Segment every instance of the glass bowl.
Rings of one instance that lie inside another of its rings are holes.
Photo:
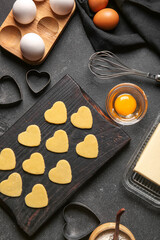
[[[147,111],[148,105],[148,101],[146,96],[144,92],[141,88],[134,84],[128,83],[117,84],[114,88],[113,87],[110,91],[106,99],[106,109],[109,115],[113,120],[119,124],[126,125],[131,125],[136,123],[140,121],[145,115]],[[134,112],[130,114],[124,116],[119,114],[115,109],[115,100],[116,100],[118,96],[122,95],[123,94],[128,94],[132,96],[136,101],[136,108]]]

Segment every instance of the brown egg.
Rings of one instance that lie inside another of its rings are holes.
[[[119,21],[119,17],[118,13],[114,10],[110,8],[106,8],[104,9],[103,9],[96,13],[93,19],[94,24],[99,28],[103,30],[110,30],[114,29],[117,25]]]
[[[108,6],[108,1],[110,0],[88,0],[88,3],[90,8],[93,12],[97,12],[102,9],[106,8],[107,4]]]

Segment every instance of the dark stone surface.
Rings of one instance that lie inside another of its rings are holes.
[[[71,75],[86,92],[105,110],[105,98],[110,89],[117,84],[123,82],[130,82],[139,85],[145,92],[148,98],[149,105],[147,114],[143,120],[135,125],[122,128],[130,135],[132,140],[128,146],[115,157],[74,195],[70,201],[79,201],[88,206],[98,215],[102,222],[114,221],[117,210],[122,207],[126,208],[126,212],[122,218],[122,224],[126,225],[135,235],[136,240],[160,240],[160,216],[157,210],[134,195],[126,191],[122,184],[123,174],[127,164],[142,138],[155,119],[160,110],[160,88],[151,80],[131,76],[122,78],[117,80],[112,79],[102,83],[92,76],[87,67],[89,57],[94,52],[86,36],[77,12],[63,34],[43,64],[35,68],[41,71],[48,71],[51,75],[51,84],[49,88],[57,82],[62,77],[67,73]],[[25,81],[25,77],[26,71],[32,68],[2,49],[0,51],[0,77],[4,75],[10,75],[16,79],[22,89],[24,101],[16,107],[0,109],[0,135],[26,112],[39,98],[34,96],[29,89]],[[16,224],[4,210],[0,207],[0,240],[22,240],[26,239],[45,240],[63,240],[62,230],[64,223],[61,208],[47,223],[37,234],[30,238],[23,234]],[[134,68],[155,73],[160,72],[160,57],[150,49],[146,48],[141,48],[127,53],[124,48],[124,53],[119,55],[123,61]],[[12,7],[14,0],[0,0],[0,7],[1,12],[0,17],[0,25],[2,23]]]

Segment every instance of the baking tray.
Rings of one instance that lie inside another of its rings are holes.
[[[80,88],[72,78],[67,75],[55,85],[27,112],[0,138],[0,151],[7,147],[14,150],[17,160],[17,164],[15,169],[11,171],[0,171],[0,182],[5,179],[13,172],[17,172],[21,175],[23,183],[23,188],[22,195],[17,198],[10,198],[0,193],[0,197],[1,203],[7,207],[15,218],[18,224],[28,235],[32,235],[39,229],[41,225],[45,223],[79,188],[81,186],[90,178],[113,156],[123,147],[129,142],[130,138],[121,128],[114,124],[112,122],[93,100]],[[65,159],[69,161],[72,169],[72,174],[73,178],[71,183],[66,185],[61,185],[51,182],[48,177],[48,173],[50,169],[56,166],[57,162],[62,159]],[[47,190],[49,201],[49,205],[42,209],[33,209],[26,206],[24,200],[25,196],[30,192],[33,186],[38,183],[43,184]],[[70,147],[67,153],[58,154],[50,152],[45,148],[45,141],[52,136],[57,129],[62,129],[66,131],[69,137]],[[97,137],[99,145],[99,154],[97,158],[93,159],[87,159],[77,155],[75,149],[77,143],[81,142],[87,134],[93,134]],[[58,125],[50,124],[44,120],[44,112],[52,106],[55,101],[63,101],[67,107],[68,115],[68,119],[66,123],[62,125]],[[17,138],[18,134],[26,130],[27,126],[32,124],[36,124],[40,127],[42,135],[42,140],[40,146],[32,148],[26,147],[18,143]],[[70,119],[71,114],[77,112],[78,108],[83,105],[88,106],[92,112],[93,118],[93,125],[92,129],[85,130],[76,128],[71,124]],[[43,155],[46,166],[45,174],[37,176],[29,174],[23,171],[22,166],[22,162],[35,152],[39,152]]]
[[[123,177],[123,184],[127,190],[133,193],[137,196],[141,198],[153,206],[159,209],[160,209],[160,186],[154,183],[137,173],[133,171],[133,170],[141,155],[148,142],[149,141],[157,126],[160,122],[160,115],[158,115],[158,116],[150,128],[140,144],[134,153],[126,168],[126,170]]]
[[[76,3],[74,3],[74,6],[70,14],[64,16],[60,16],[54,13],[51,8],[50,5],[49,0],[46,0],[42,2],[35,2],[37,8],[37,12],[35,20],[31,23],[26,25],[20,24],[14,20],[12,9],[5,20],[2,24],[0,28],[0,45],[5,49],[21,59],[26,62],[32,65],[37,65],[43,62],[46,58],[49,53],[69,21],[74,12],[76,7]],[[23,36],[28,33],[35,33],[39,35],[43,40],[45,44],[45,52],[43,56],[40,60],[33,62],[29,61],[22,56],[20,48],[20,41]]]

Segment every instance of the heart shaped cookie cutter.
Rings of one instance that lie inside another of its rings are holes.
[[[45,72],[39,72],[39,71],[35,69],[33,69],[29,70],[26,74],[26,80],[27,84],[32,92],[35,94],[39,94],[43,92],[47,87],[50,84],[51,80],[49,73]],[[38,84],[40,84],[38,80],[44,81],[40,83],[42,84],[40,85]]]
[[[90,208],[83,204],[79,202],[73,202],[71,203],[70,203],[66,206],[65,207],[63,211],[63,215],[65,222],[63,229],[63,234],[66,240],[79,240],[84,238],[90,235],[93,230],[101,223],[98,217]],[[76,219],[74,217],[76,214],[77,211],[77,220],[78,222],[76,223],[78,227],[76,228],[80,231],[76,233],[75,229],[76,229],[74,225],[73,229],[72,231],[72,226],[70,222],[74,220],[74,224]],[[80,226],[84,229],[87,225],[87,229],[86,232],[82,231],[79,226]],[[80,216],[81,213],[81,216],[83,212],[84,217]],[[92,224],[91,222],[92,219]]]
[[[22,101],[23,100],[22,95],[21,89],[20,88],[18,84],[15,79],[8,75],[7,75],[0,77],[0,92],[4,93],[2,94],[1,95],[0,102],[0,106],[3,107],[8,107],[16,105]],[[3,88],[7,83],[8,85],[8,82],[12,83],[12,85],[13,85],[15,89],[14,91],[16,91],[18,96],[16,99],[12,99],[13,95],[13,93],[9,91],[11,90],[8,87],[7,89],[7,93],[5,88],[4,90]]]

